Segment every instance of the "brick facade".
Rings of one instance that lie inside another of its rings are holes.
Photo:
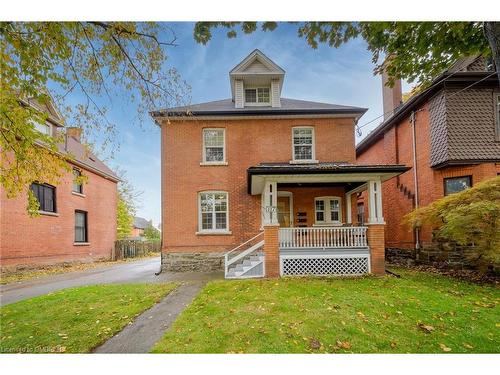
[[[0,257],[2,268],[12,268],[22,266],[31,266],[78,261],[91,261],[99,259],[109,259],[116,239],[116,221],[117,187],[115,182],[89,171],[82,169],[83,174],[89,177],[83,188],[84,196],[72,194],[72,185],[73,177],[72,172],[64,176],[56,188],[56,216],[42,215],[31,219],[26,212],[27,202],[27,195],[23,194],[14,199],[7,199],[4,191],[0,186]],[[89,243],[84,245],[74,245],[75,231],[75,210],[87,211]]]
[[[316,144],[316,160],[355,163],[354,134],[354,118],[289,118],[291,119],[205,120],[165,121],[162,125],[162,217],[163,253],[220,253],[220,255],[257,234],[261,227],[261,196],[248,195],[246,170],[251,166],[264,162],[289,162],[292,157],[292,127],[305,125],[314,127]],[[198,193],[207,190],[227,191],[228,195],[229,217],[229,235],[198,234]],[[217,166],[202,166],[202,132],[204,128],[226,128],[226,153],[227,165]],[[294,206],[310,210],[315,208],[310,200],[315,198],[303,194],[306,188],[292,189],[278,187],[279,190],[294,191]],[[343,190],[331,189],[319,189],[313,194],[328,195],[343,194]]]
[[[444,113],[443,98],[443,93],[438,93],[420,106],[415,108],[416,158],[416,166],[413,160],[412,126],[409,115],[388,129],[375,141],[358,153],[357,158],[358,163],[376,164],[391,163],[403,164],[412,168],[396,178],[383,183],[383,199],[384,216],[387,226],[385,242],[387,248],[396,249],[415,249],[415,232],[403,223],[403,217],[415,208],[415,188],[414,173],[416,167],[418,188],[418,206],[425,206],[444,196],[444,179],[449,177],[472,176],[473,185],[485,179],[495,177],[500,171],[500,164],[493,161],[474,164],[436,168],[431,167],[431,158],[444,158],[452,153],[446,147],[458,147],[452,143],[448,145],[439,143],[436,139],[442,136],[438,133],[444,131],[442,121],[449,113],[449,108]],[[424,225],[419,235],[421,248],[429,250],[433,245],[432,232],[430,227]],[[477,128],[491,127],[491,136],[494,137],[494,126],[493,115],[490,122],[482,124],[476,124]],[[397,257],[401,256],[400,252],[390,250]],[[419,256],[412,251],[404,253],[414,256]],[[488,103],[492,104],[491,97],[487,97]],[[366,200],[365,192],[360,201]]]

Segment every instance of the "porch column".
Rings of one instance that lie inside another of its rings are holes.
[[[352,205],[351,198],[352,200],[352,195],[351,193],[347,193],[345,196],[346,206],[346,223],[352,224]]]
[[[368,222],[367,237],[368,245],[370,249],[371,269],[371,273],[378,275],[385,275],[385,224],[369,224]]]
[[[368,223],[373,224],[385,224],[383,216],[382,207],[382,195],[381,180],[374,180],[372,181],[368,181],[368,196],[369,212]]]
[[[274,181],[265,181],[262,197],[263,225],[264,226],[271,224],[273,225],[278,224],[277,201],[277,183]]]
[[[368,199],[369,211],[367,236],[368,244],[370,248],[371,266],[371,273],[378,275],[385,275],[385,223],[382,210],[382,189],[380,180],[368,181]]]
[[[265,265],[265,277],[270,278],[275,278],[280,276],[279,236],[279,224],[270,224],[264,226],[264,243]]]

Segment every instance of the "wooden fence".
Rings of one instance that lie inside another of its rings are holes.
[[[128,258],[140,257],[145,256],[151,253],[161,253],[161,241],[150,241],[128,240],[117,240],[115,243],[112,260],[116,260]]]

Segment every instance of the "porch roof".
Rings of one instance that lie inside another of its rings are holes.
[[[365,182],[375,179],[380,179],[382,182],[408,171],[410,167],[394,164],[366,165],[343,163],[328,163],[301,164],[279,163],[264,163],[248,168],[247,173],[247,187],[248,193],[253,195],[262,193],[265,178],[271,178],[279,183],[340,183]]]

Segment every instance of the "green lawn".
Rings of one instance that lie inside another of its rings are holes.
[[[173,283],[163,284],[99,285],[68,289],[11,304],[0,309],[0,352],[6,353],[29,352],[43,353],[52,352],[69,352],[78,353],[87,352],[105,341],[118,332],[142,312],[160,300],[177,286]]]
[[[294,278],[274,280],[217,281],[209,283],[195,300],[179,317],[152,351],[174,353],[305,353],[309,352],[326,353],[496,353],[500,352],[500,313],[498,305],[500,301],[500,290],[493,287],[475,285],[441,276],[402,270],[396,270],[403,275],[400,279],[394,277],[347,279]]]

